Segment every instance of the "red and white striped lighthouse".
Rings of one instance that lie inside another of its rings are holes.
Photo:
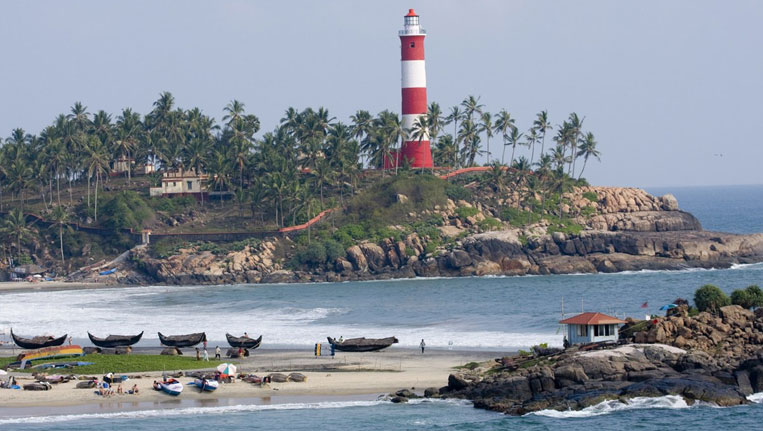
[[[424,41],[426,34],[425,30],[421,29],[418,15],[410,8],[408,13],[404,18],[404,28],[398,32],[401,41],[402,89],[402,126],[405,131],[410,130],[417,118],[427,113],[426,79]],[[401,148],[398,158],[398,164],[406,159],[412,168],[431,168],[433,164],[428,134],[419,141],[418,137],[407,137]]]

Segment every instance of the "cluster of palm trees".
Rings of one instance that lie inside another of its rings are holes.
[[[444,115],[438,103],[430,103],[427,113],[416,120],[411,129],[404,129],[397,114],[386,110],[374,115],[360,109],[345,123],[338,121],[324,108],[297,110],[289,107],[274,130],[254,138],[260,127],[259,118],[246,112],[243,103],[234,99],[226,106],[220,123],[197,108],[187,110],[176,107],[173,95],[164,91],[153,104],[153,109],[143,116],[127,107],[114,118],[103,110],[91,114],[81,102],[74,103],[69,113],[60,115],[36,136],[15,128],[0,149],[0,212],[6,203],[23,212],[30,198],[41,201],[48,216],[59,228],[59,238],[75,204],[72,189],[77,185],[88,185],[79,219],[90,217],[98,224],[99,195],[119,159],[125,161],[128,187],[133,175],[130,161],[153,165],[158,172],[185,169],[209,174],[207,188],[233,195],[240,209],[249,203],[253,216],[258,212],[264,223],[266,214],[279,227],[309,217],[328,207],[327,198],[344,200],[346,195],[354,193],[364,167],[381,168],[403,141],[429,138],[434,145],[433,153],[436,166],[456,168],[475,165],[478,156],[486,155],[487,164],[498,163],[489,140],[497,136],[503,140],[500,163],[504,164],[507,148],[511,147],[508,165],[523,170],[552,168],[573,178],[576,173],[576,160],[583,158],[578,177],[582,175],[589,158],[600,157],[593,134],[582,130],[583,120],[574,113],[560,125],[552,126],[546,111],[540,113],[527,133],[519,131],[512,116],[504,109],[494,116],[485,110],[478,97],[469,96]],[[523,155],[515,158],[517,146],[529,149],[529,159]],[[547,134],[557,144],[546,152]]]
[[[504,164],[507,148],[512,148],[508,165],[529,168],[550,163],[556,166],[564,165],[567,175],[575,177],[577,159],[583,158],[582,166],[576,177],[581,178],[589,157],[599,159],[600,155],[593,133],[583,131],[583,120],[575,113],[570,114],[568,119],[557,126],[552,125],[546,110],[540,112],[527,132],[520,132],[515,120],[504,108],[494,115],[485,110],[478,97],[469,96],[460,103],[452,107],[446,116],[437,102],[433,102],[428,106],[427,113],[416,120],[410,130],[402,132],[407,136],[416,138],[428,135],[433,145],[433,157],[435,165],[443,167],[449,166],[456,168],[474,166],[477,156],[485,155],[487,165],[497,161],[490,147],[490,139],[496,136],[501,137],[503,143],[501,151],[500,164]],[[557,145],[546,154],[546,138],[555,127],[557,131],[556,135],[550,136]],[[524,156],[515,159],[517,147],[526,147],[530,153],[528,158]],[[453,135],[446,132],[450,124],[453,124]],[[539,158],[535,159],[537,145],[540,145]],[[483,136],[485,145],[483,150]]]

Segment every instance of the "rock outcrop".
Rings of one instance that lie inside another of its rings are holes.
[[[709,402],[723,407],[747,403],[747,395],[763,391],[763,312],[753,313],[738,306],[722,307],[718,316],[703,313],[691,318],[685,312],[648,322],[632,322],[626,325],[626,338],[639,342],[619,345],[574,346],[566,350],[536,349],[532,355],[500,358],[497,364],[484,364],[480,368],[451,375],[446,386],[429,396],[464,398],[472,400],[476,407],[518,415],[545,409],[563,410],[584,408],[608,400],[625,400],[629,398],[680,395],[690,403],[697,401]]]

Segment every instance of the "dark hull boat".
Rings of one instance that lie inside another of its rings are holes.
[[[226,337],[228,342],[230,346],[236,348],[255,349],[259,347],[261,343],[262,339],[262,334],[259,338],[255,339],[248,337],[236,337],[230,334],[226,333]]]
[[[203,333],[196,333],[184,335],[165,336],[159,332],[158,334],[161,344],[171,347],[189,347],[194,346],[206,340],[206,334],[202,332]]]
[[[333,338],[328,337],[328,342],[333,345],[336,350],[350,352],[362,352],[377,351],[388,347],[395,343],[398,343],[398,339],[394,337],[390,337],[377,339],[367,338],[363,337],[344,340],[340,342]]]
[[[126,335],[109,335],[105,338],[100,338],[94,336],[88,332],[88,336],[93,344],[99,347],[106,348],[113,348],[117,347],[130,346],[137,343],[141,339],[143,332],[139,334],[130,336]]]
[[[67,340],[67,334],[57,338],[46,336],[39,336],[31,338],[24,338],[16,336],[11,329],[11,335],[15,344],[24,349],[38,349],[48,347],[60,346]]]

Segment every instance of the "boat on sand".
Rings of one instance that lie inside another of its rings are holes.
[[[164,392],[168,394],[168,395],[177,396],[183,391],[183,385],[177,380],[173,378],[173,379],[166,380],[157,382],[154,382],[153,386],[155,390]]]
[[[230,346],[236,348],[255,349],[259,347],[261,343],[262,339],[262,335],[256,339],[246,336],[240,337],[236,337],[226,332],[227,343],[228,342]]]
[[[159,332],[158,334],[161,344],[171,347],[191,347],[196,345],[206,340],[206,335],[204,332],[200,333],[195,333],[191,334],[181,335],[166,336]]]
[[[109,335],[104,338],[97,337],[88,332],[88,335],[92,343],[97,346],[103,348],[113,348],[117,347],[130,346],[137,343],[142,338],[143,332],[136,335]]]
[[[62,345],[66,341],[68,333],[63,335],[63,336],[56,338],[52,336],[38,336],[31,338],[26,338],[20,337],[14,334],[11,328],[11,335],[15,344],[24,349],[37,349]]]
[[[379,338],[379,339],[360,337],[362,338],[353,338],[339,341],[331,337],[327,337],[328,341],[336,350],[348,352],[362,352],[377,351],[388,347],[395,343],[398,343],[398,338],[394,337]]]

